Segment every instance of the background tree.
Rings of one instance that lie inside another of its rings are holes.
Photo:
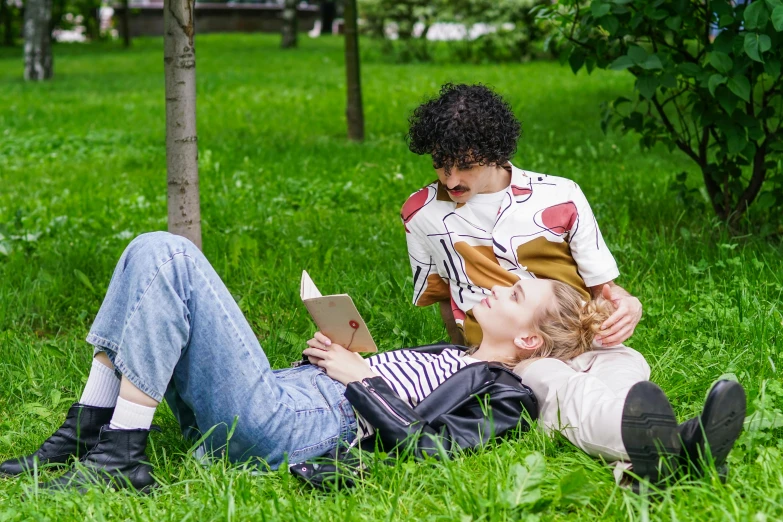
[[[297,47],[298,26],[297,7],[298,0],[285,0],[282,13],[282,25],[281,30],[282,34],[281,43],[281,47],[285,49]]]
[[[69,4],[68,0],[52,0],[51,16],[49,24],[49,30],[51,35],[55,29],[62,26],[66,12],[69,10],[79,14],[82,13],[76,8],[82,4],[67,5]]]
[[[126,48],[130,47],[131,43],[130,26],[130,0],[122,0],[123,9],[120,23],[122,27],[123,40],[123,44]]]
[[[332,27],[336,17],[337,9],[337,3],[333,0],[321,0],[320,5],[321,35],[326,34],[332,34]]]
[[[359,7],[367,32],[376,37],[384,39],[384,52],[391,53],[395,47],[386,37],[387,28],[396,35],[399,42],[400,54],[400,61],[427,61],[432,58],[426,36],[431,25],[437,21],[437,16],[440,10],[448,10],[449,1],[445,0],[360,0]]]
[[[783,155],[783,88],[781,66],[783,59],[783,3],[779,0],[759,0],[748,2],[677,0],[666,2],[654,0],[594,0],[588,4],[577,0],[565,0],[542,9],[541,16],[557,24],[572,70],[600,68],[627,71],[636,78],[634,99],[619,98],[609,105],[602,127],[612,124],[627,132],[639,133],[643,148],[662,143],[672,149],[679,149],[699,166],[710,203],[717,216],[735,225],[753,203],[763,210],[783,204],[783,185],[781,162]],[[685,192],[685,174],[681,174],[673,186]]]
[[[202,244],[199,193],[198,162],[197,157],[195,51],[194,42],[195,31],[194,8],[195,0],[164,0],[164,59],[166,114],[166,146],[168,193],[168,228],[170,232],[186,237],[201,248]]]
[[[345,28],[344,32],[345,44],[345,57],[347,97],[346,115],[349,139],[356,141],[364,141],[364,119],[361,89],[360,68],[360,58],[357,25],[357,11],[356,0],[345,0],[344,10]]]
[[[100,27],[100,16],[101,0],[76,0],[75,2],[83,14],[84,18],[85,31],[88,37],[92,41],[97,41],[101,38]]]
[[[430,61],[437,57],[439,61],[485,63],[526,61],[545,55],[543,43],[551,32],[550,24],[537,19],[534,9],[538,4],[550,4],[552,0],[358,0],[363,32],[381,40],[381,49],[384,54],[391,55],[399,62]],[[441,35],[449,34],[457,39],[447,42],[435,42],[428,39],[428,35],[432,36],[430,29],[434,24],[448,24],[438,28]],[[396,35],[396,42],[388,37]]]
[[[541,54],[540,44],[549,34],[549,25],[537,19],[535,6],[551,4],[551,0],[440,0],[444,3],[438,10],[438,21],[453,22],[463,24],[468,32],[474,27],[490,26],[494,29],[473,38],[467,37],[457,47],[461,61],[480,62],[526,61],[535,58],[536,53]]]
[[[46,80],[53,76],[53,60],[51,46],[51,35],[49,25],[51,17],[52,0],[27,0],[25,5],[24,26],[24,51],[25,61],[24,76],[25,80],[37,81]]]
[[[3,29],[3,45],[8,46],[14,46],[13,21],[13,12],[8,0],[0,0],[0,19]]]

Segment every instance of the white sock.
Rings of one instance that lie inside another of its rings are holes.
[[[136,429],[144,429],[149,430],[151,426],[156,407],[149,407],[134,403],[126,400],[121,397],[118,397],[114,413],[110,423],[110,428],[127,430]]]
[[[117,401],[121,381],[116,375],[113,369],[109,368],[97,360],[93,359],[90,373],[81,397],[79,403],[85,405],[97,407],[114,407]]]

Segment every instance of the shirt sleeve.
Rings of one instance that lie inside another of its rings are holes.
[[[587,287],[593,287],[616,279],[619,275],[619,270],[616,263],[603,238],[594,215],[589,204],[580,187],[576,183],[573,195],[573,201],[577,207],[578,217],[576,225],[571,231],[569,241],[571,253],[577,264],[578,272],[583,279]]]
[[[441,277],[434,262],[425,239],[421,237],[415,230],[406,230],[406,237],[413,278],[413,304],[417,306],[428,306],[437,302],[451,300],[451,295],[448,282]]]

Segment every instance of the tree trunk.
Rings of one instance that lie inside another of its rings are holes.
[[[282,31],[281,48],[285,49],[297,47],[297,40],[298,24],[296,4],[297,4],[298,0],[285,0],[284,7],[282,13]]]
[[[345,66],[346,70],[347,104],[346,113],[349,139],[356,141],[364,141],[364,120],[361,90],[359,48],[357,26],[357,17],[356,0],[346,0],[344,7]]]
[[[166,142],[168,197],[168,229],[172,233],[186,237],[200,248],[202,247],[197,155],[195,54],[194,39],[195,31],[194,10],[195,0],[164,0],[164,58],[166,117]]]
[[[89,11],[92,22],[87,26],[90,27],[90,37],[91,41],[95,42],[99,40],[101,35],[100,30],[100,3],[99,3]]]
[[[332,27],[335,19],[336,11],[336,2],[331,0],[323,0],[320,5],[321,31],[321,35],[327,34],[332,35]]]
[[[123,11],[121,21],[122,27],[123,39],[124,47],[128,48],[131,44],[130,25],[130,4],[129,0],[123,0]]]
[[[751,178],[745,190],[739,198],[732,216],[732,223],[737,224],[745,214],[747,210],[755,200],[762,188],[767,174],[767,167],[766,169],[768,139],[765,139],[758,147],[754,156],[752,167],[752,173]]]
[[[3,43],[6,46],[13,46],[14,42],[12,31],[12,15],[11,10],[8,4],[8,0],[0,0],[0,20],[2,20],[4,30]]]
[[[65,5],[67,0],[53,0],[52,3],[51,15],[51,19],[49,25],[49,31],[51,35],[55,29],[60,23],[65,13],[66,5]]]
[[[25,42],[24,46],[25,64],[24,76],[25,80],[38,81],[50,79],[53,73],[53,61],[51,47],[51,35],[49,30],[52,2],[51,0],[27,0],[25,7],[24,26],[24,34]]]

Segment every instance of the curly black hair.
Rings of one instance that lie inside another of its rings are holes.
[[[468,168],[471,163],[503,165],[515,153],[521,132],[521,124],[512,111],[511,107],[501,96],[482,84],[469,85],[448,83],[442,86],[438,97],[427,101],[415,109],[409,118],[409,130],[406,137],[410,150],[417,154],[431,154],[435,168],[445,168],[448,173],[452,167]]]

